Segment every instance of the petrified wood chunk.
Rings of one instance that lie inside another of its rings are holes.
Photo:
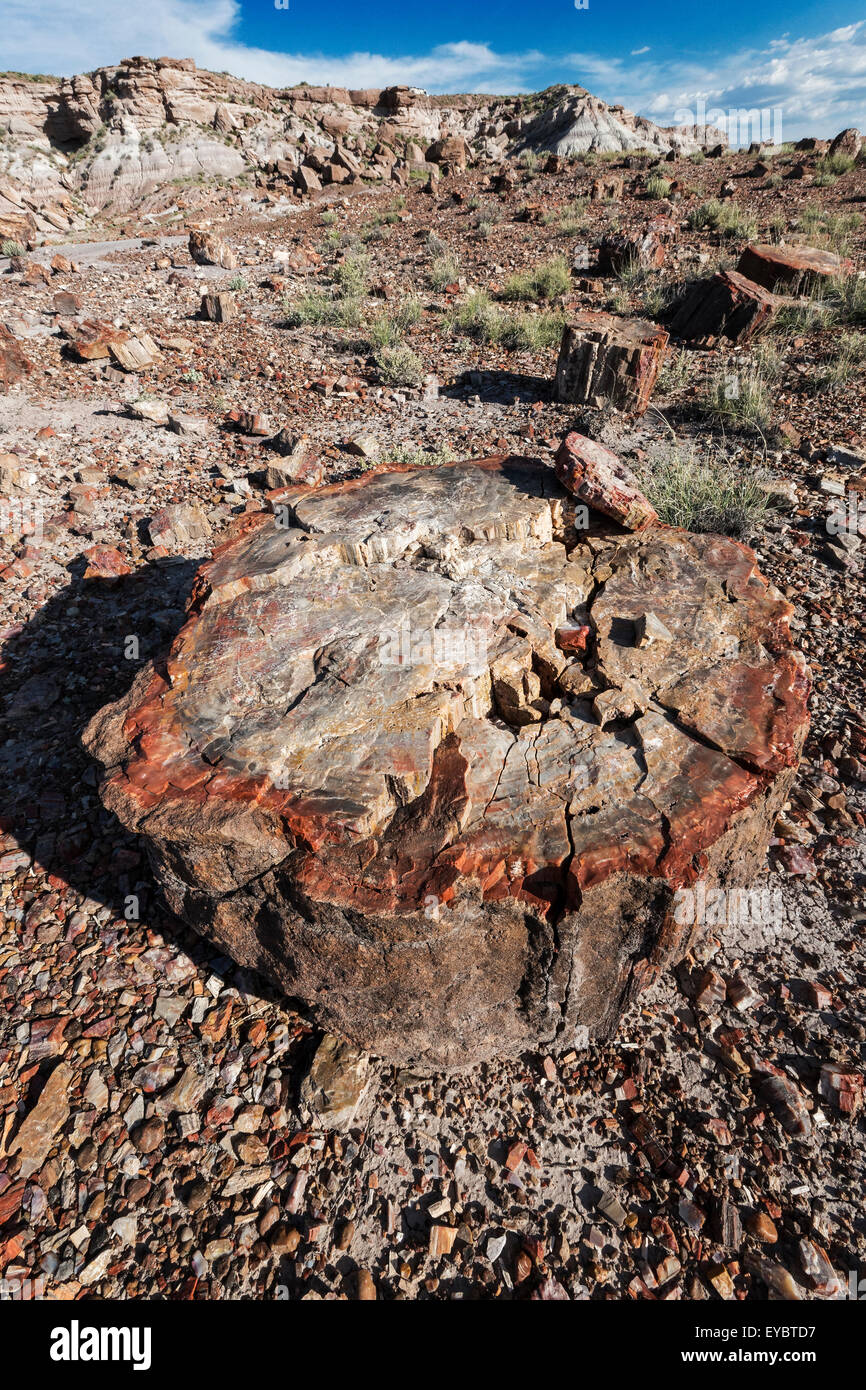
[[[32,371],[32,364],[23,352],[18,341],[5,325],[0,324],[0,385],[4,392],[8,392],[9,387],[18,383]]]
[[[781,286],[791,293],[807,292],[816,282],[853,271],[853,262],[825,249],[799,246],[748,245],[742,253],[736,271],[752,281],[771,290]]]
[[[455,1068],[533,1046],[562,1049],[614,1029],[626,1005],[666,962],[682,955],[699,928],[672,913],[673,894],[681,884],[750,884],[761,867],[775,814],[788,794],[806,728],[807,671],[788,634],[790,607],[759,575],[753,553],[733,541],[654,526],[630,535],[602,517],[589,532],[574,529],[574,501],[543,462],[510,457],[424,469],[381,471],[316,491],[295,489],[286,530],[271,513],[249,514],[198,573],[187,622],[165,659],[146,667],[124,699],[101,710],[86,730],[85,744],[102,765],[101,795],[123,824],[142,834],[171,907],[224,950],[308,1005],[321,1025],[386,1058]],[[585,642],[557,646],[556,633],[581,627]]]
[[[709,280],[695,285],[678,306],[668,326],[675,336],[692,341],[722,336],[744,343],[750,341],[769,325],[783,301],[765,287],[750,280],[738,272],[726,270],[717,273]]]
[[[227,269],[237,269],[237,257],[226,241],[213,232],[193,229],[190,233],[188,245],[191,257],[197,265],[215,265]]]
[[[234,293],[227,291],[203,294],[201,301],[201,316],[205,319],[215,322],[221,323],[230,322],[237,314],[237,301]]]
[[[631,530],[638,530],[659,519],[657,513],[640,489],[636,478],[616,455],[599,443],[576,432],[569,432],[561,443],[554,460],[555,473],[566,488],[583,503]]]
[[[600,270],[607,274],[615,274],[630,267],[649,269],[662,267],[665,259],[665,249],[660,232],[660,227],[651,224],[644,229],[627,232],[612,232],[604,236],[600,244],[598,262]]]
[[[607,402],[633,414],[641,414],[646,410],[668,340],[668,333],[649,321],[622,317],[600,312],[585,311],[564,328],[557,365],[555,381],[557,398],[562,401],[600,406]]]

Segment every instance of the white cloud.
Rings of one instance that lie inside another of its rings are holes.
[[[143,5],[119,5],[116,0],[52,0],[48,8],[35,6],[32,0],[2,0],[2,62],[8,68],[71,75],[134,55],[192,57],[199,66],[278,87],[304,81],[350,87],[377,87],[404,82],[434,91],[522,92],[560,81],[575,81],[609,102],[618,102],[663,124],[672,123],[678,111],[695,110],[702,99],[707,109],[782,108],[784,138],[832,134],[846,125],[862,123],[866,100],[866,21],[851,24],[815,38],[803,39],[784,34],[758,49],[668,59],[646,58],[647,45],[622,58],[593,54],[500,53],[486,43],[444,42],[426,53],[390,56],[362,51],[333,57],[322,54],[278,51],[292,43],[291,10],[274,10],[266,48],[246,45],[237,38],[240,0],[149,0]]]
[[[567,58],[571,80],[582,82],[604,99],[620,102],[662,124],[670,124],[684,111],[696,111],[702,101],[707,111],[781,110],[781,139],[797,139],[805,135],[829,136],[849,125],[862,124],[866,103],[866,20],[812,39],[796,39],[787,34],[761,49],[744,49],[711,59],[706,56],[631,64],[621,59],[605,59],[592,54],[574,53]]]
[[[241,10],[238,0],[151,0],[140,6],[117,5],[116,0],[52,0],[48,11],[34,8],[33,0],[3,0],[2,57],[6,68],[69,75],[120,62],[121,57],[134,55],[192,57],[198,66],[270,85],[285,86],[304,81],[358,88],[406,83],[430,90],[511,91],[528,89],[527,73],[545,61],[541,53],[499,54],[483,43],[458,42],[442,43],[426,54],[389,57],[377,53],[357,52],[339,56],[279,51],[292,42],[291,11],[273,9],[271,48],[252,47],[234,37]]]

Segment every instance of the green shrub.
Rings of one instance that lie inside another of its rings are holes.
[[[413,297],[408,297],[396,305],[373,316],[366,324],[367,340],[372,347],[379,348],[394,346],[400,342],[408,330],[418,322],[422,312],[420,302]]]
[[[384,346],[375,355],[375,363],[381,379],[388,384],[400,386],[417,386],[423,381],[425,374],[424,364],[419,356],[406,344],[397,344],[392,346]]]
[[[568,292],[571,286],[571,278],[567,262],[563,256],[556,256],[549,261],[535,268],[531,271],[510,276],[502,289],[501,296],[504,300],[531,301],[548,300],[556,298]]]
[[[449,253],[436,255],[431,264],[428,276],[432,289],[441,292],[448,285],[456,281],[459,273],[459,261],[456,255]]]
[[[646,185],[646,192],[648,197],[652,199],[660,199],[667,198],[671,190],[671,182],[662,176],[656,173],[651,175],[648,179]]]
[[[553,313],[508,313],[493,303],[485,292],[481,291],[471,295],[444,320],[445,331],[466,335],[481,342],[501,345],[508,349],[539,351],[560,344],[565,321],[564,316]]]
[[[687,382],[690,374],[691,362],[687,349],[682,348],[675,352],[669,352],[664,359],[658,380],[658,387],[661,394],[669,394],[682,388]]]
[[[321,291],[315,291],[303,296],[294,302],[284,300],[284,309],[288,326],[293,327],[305,325],[348,328],[354,328],[360,326],[362,319],[360,299],[331,294]]]
[[[734,429],[753,428],[761,430],[769,425],[772,414],[770,398],[763,378],[758,368],[754,367],[744,370],[719,369],[699,403],[699,409],[713,419],[731,425]]]
[[[712,199],[691,210],[687,216],[687,226],[693,230],[710,229],[720,231],[723,235],[731,237],[740,236],[746,239],[753,239],[757,233],[757,224],[753,215],[745,212],[734,204],[716,199]]]
[[[745,537],[757,531],[768,509],[768,495],[758,486],[758,476],[735,469],[728,461],[720,457],[698,458],[693,450],[673,445],[659,450],[642,466],[641,479],[648,497],[665,523],[697,532],[706,532]]]
[[[819,170],[838,176],[849,172],[855,165],[857,159],[840,151],[823,157],[818,166]]]
[[[341,294],[348,298],[357,298],[366,294],[369,284],[371,262],[369,256],[359,252],[351,252],[344,257],[334,270],[334,280]]]

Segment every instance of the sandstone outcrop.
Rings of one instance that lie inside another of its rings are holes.
[[[576,500],[538,460],[501,457],[431,469],[387,469],[317,490],[285,489],[272,513],[248,513],[198,573],[186,623],[166,656],[145,668],[126,696],[90,721],[84,743],[102,766],[101,797],[123,824],[142,835],[171,908],[235,958],[307,1005],[324,1028],[388,1059],[454,1068],[535,1046],[560,1050],[612,1032],[627,1005],[667,962],[681,956],[702,927],[675,910],[677,888],[695,883],[743,884],[760,870],[776,813],[788,795],[807,725],[808,674],[788,635],[791,607],[760,575],[752,552],[731,540],[652,525],[634,535],[593,514],[589,529],[576,529]]]
[[[244,174],[274,173],[296,182],[302,192],[318,191],[313,178],[296,173],[305,149],[320,146],[325,156],[316,173],[337,169],[330,182],[351,181],[345,164],[328,162],[337,149],[364,157],[357,177],[403,180],[394,160],[412,143],[434,150],[427,158],[459,169],[475,158],[497,161],[528,147],[561,152],[645,149],[688,153],[702,147],[702,133],[666,130],[588,95],[582,88],[558,88],[532,98],[465,95],[432,96],[405,85],[365,91],[306,85],[282,90],[199,69],[191,59],[133,57],[82,75],[32,80],[18,73],[0,77],[0,130],[9,136],[0,146],[0,175],[36,197],[36,222],[50,214],[59,229],[78,225],[80,207],[68,198],[71,189],[95,208],[126,208],[162,185],[182,180],[233,180]],[[0,186],[0,213],[18,214],[17,206],[5,207]],[[390,159],[366,154],[374,148],[391,151]]]

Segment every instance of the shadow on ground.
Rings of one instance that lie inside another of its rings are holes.
[[[469,369],[441,389],[441,395],[450,398],[465,399],[467,395],[477,395],[482,402],[491,402],[529,404],[552,399],[552,383],[546,378],[497,370],[486,371]]]
[[[43,871],[123,917],[125,896],[134,893],[140,897],[142,920],[176,938],[185,929],[160,906],[141,844],[101,805],[96,788],[96,767],[81,746],[80,735],[87,721],[103,704],[121,697],[145,662],[165,651],[185,619],[185,606],[198,562],[181,560],[148,565],[117,581],[83,580],[83,560],[71,566],[71,581],[4,643],[0,656],[0,768],[4,792],[0,827],[29,852]]]

